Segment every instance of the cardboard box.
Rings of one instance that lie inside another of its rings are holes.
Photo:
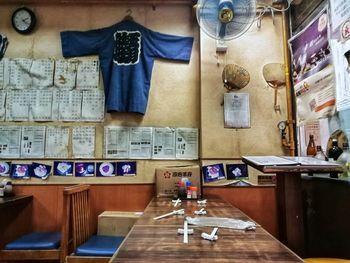
[[[192,186],[197,186],[197,198],[201,198],[201,189],[200,185],[201,181],[200,175],[201,177],[200,169],[198,165],[191,165],[189,166],[174,166],[162,167],[156,168],[156,179],[157,197],[173,197],[177,192],[177,186],[179,182],[180,182],[182,178],[187,177],[190,182],[191,180]]]
[[[98,235],[121,236],[126,236],[133,226],[136,221],[142,214],[142,212],[132,212],[112,211],[106,211],[98,216]]]

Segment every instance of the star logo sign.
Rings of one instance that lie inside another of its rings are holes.
[[[172,174],[168,171],[166,171],[163,175],[165,179],[170,179],[171,175]]]

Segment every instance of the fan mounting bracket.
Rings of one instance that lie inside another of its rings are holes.
[[[216,53],[226,53],[227,51],[227,47],[228,49],[226,42],[224,40],[220,39],[221,40],[216,40]]]

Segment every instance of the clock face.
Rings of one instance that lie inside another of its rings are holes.
[[[24,34],[28,34],[29,33],[34,29],[36,22],[35,14],[30,9],[23,7],[18,9],[13,13],[12,18],[12,24],[15,30],[20,33]]]

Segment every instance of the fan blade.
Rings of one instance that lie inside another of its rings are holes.
[[[226,34],[226,25],[228,24],[224,23],[221,23],[219,31],[219,35],[220,39],[224,39]]]

